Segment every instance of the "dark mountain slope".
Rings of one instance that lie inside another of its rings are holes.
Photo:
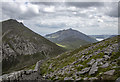
[[[107,82],[112,81],[110,80],[115,80],[120,77],[120,44],[119,46],[120,40],[120,36],[116,36],[102,41],[100,42],[95,43],[85,46],[78,48],[80,49],[76,49],[73,51],[64,53],[47,61],[44,62],[41,67],[41,72],[44,78],[44,79],[55,80],[90,80],[99,80],[95,82],[97,82],[101,80],[105,82],[108,80]]]
[[[51,42],[43,37],[35,33],[26,27],[21,23],[20,23],[15,20],[12,19],[4,21],[2,23],[2,55],[3,73],[8,72],[10,72],[14,70],[18,70],[31,65],[36,63],[38,60],[42,59],[42,60],[47,58],[52,57],[61,53],[65,50],[64,49]]]
[[[50,34],[46,35],[45,37],[51,41],[55,43],[56,43],[66,46],[67,49],[72,49],[80,47],[82,45],[84,45],[92,43],[97,42],[95,39],[88,36],[76,30],[74,30],[70,28],[71,29],[63,30]]]

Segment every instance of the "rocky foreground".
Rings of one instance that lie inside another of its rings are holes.
[[[34,80],[39,81],[54,81],[71,80],[76,81],[80,80],[82,81],[86,80],[97,81],[104,81],[108,80],[109,81],[107,82],[112,81],[120,82],[120,55],[119,44],[120,36],[117,36],[106,40],[89,45],[82,47],[78,48],[80,49],[75,49],[74,51],[70,51],[62,54],[56,57],[50,59],[46,61],[38,61],[35,67],[32,69],[27,70],[23,70],[1,76],[3,81],[3,82],[7,80],[8,81],[21,81],[26,80],[30,81]]]
[[[49,60],[43,63],[41,67],[41,72],[44,78],[44,79],[53,80],[113,80],[120,79],[120,53],[118,41],[120,38],[120,36],[119,36],[108,39],[101,42],[96,43],[88,46],[77,49],[71,52],[67,52]]]
[[[13,72],[14,73],[5,74],[2,76],[1,77],[2,79],[0,80],[4,82],[9,81],[16,81],[14,82],[24,81],[37,80],[41,81],[42,80],[42,76],[40,74],[40,70],[39,69],[42,62],[42,59],[40,62],[39,60],[36,64],[35,68],[34,69],[24,70]]]

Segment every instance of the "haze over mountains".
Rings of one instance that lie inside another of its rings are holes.
[[[37,61],[42,60],[47,58],[52,57],[59,54],[64,52],[64,49],[51,42],[43,37],[35,33],[26,27],[21,23],[20,23],[13,19],[8,19],[10,20],[3,21],[2,24],[2,63],[3,73],[9,72],[22,69],[31,65],[35,64]]]
[[[71,28],[70,29],[62,30],[56,32],[51,34],[46,35],[45,37],[51,41],[58,44],[62,45],[68,49],[71,49],[78,48],[82,45],[84,45],[96,42],[98,41],[96,39],[86,35],[78,31]]]

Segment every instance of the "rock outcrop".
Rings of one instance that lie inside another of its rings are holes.
[[[29,29],[21,23],[16,21],[17,20],[11,19],[9,20],[3,21],[2,24],[2,63],[3,63],[2,65],[3,73],[7,73],[12,72],[12,71],[21,69],[36,63],[38,61],[42,59],[44,59],[58,55],[61,53],[63,53],[65,50],[62,48],[58,46],[54,43],[51,42],[40,35],[36,33]]]
[[[98,62],[95,62],[92,66],[90,72],[89,70],[89,75],[95,74],[98,70],[98,66],[97,68]]]
[[[14,72],[9,74],[5,74],[1,76],[2,78],[2,82],[11,81],[17,81],[18,82],[23,80],[24,82],[24,80],[28,81],[35,80],[40,80],[38,81],[43,80],[41,75],[40,74],[40,70],[39,69],[42,62],[42,60],[37,62],[34,70],[30,69],[31,70],[23,70]]]
[[[53,81],[57,76],[58,81],[59,79],[70,80],[78,80],[76,79],[85,80],[115,80],[119,77],[120,71],[119,67],[120,59],[119,60],[120,54],[119,56],[120,52],[118,46],[118,38],[120,38],[120,36],[119,36],[109,39],[105,40],[92,45],[86,46],[81,49],[82,48],[69,52],[67,52],[58,56],[54,58],[50,59],[42,65],[41,70],[42,72],[43,68],[48,68],[44,74],[43,72],[43,76],[48,78],[45,79],[51,79],[52,77]]]

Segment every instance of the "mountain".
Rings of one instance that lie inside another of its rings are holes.
[[[115,36],[117,35],[90,35],[88,36],[93,37],[97,39],[105,39],[110,38]]]
[[[98,80],[94,82],[99,82],[97,81],[103,82],[110,82],[108,81],[116,82],[113,80],[119,80],[120,78],[120,45],[119,47],[120,40],[120,36],[117,36],[95,43],[80,47],[79,49],[76,49],[72,51],[64,53],[56,57],[50,59],[44,62],[43,63],[41,66],[40,71],[41,69],[41,73],[45,80],[82,80]],[[115,81],[118,82],[120,81]],[[93,82],[95,81],[91,81]]]
[[[61,30],[57,32],[50,34],[46,35],[45,37],[51,41],[58,44],[58,45],[63,46],[65,47],[63,48],[72,49],[77,48],[81,46],[82,45],[84,45],[96,42],[98,41],[96,40],[95,39],[88,36],[76,30],[74,30],[70,28],[70,29],[65,30]]]
[[[22,25],[24,24],[13,19],[11,19],[1,22],[2,24],[2,69],[3,73],[7,73],[10,72],[17,70],[23,69],[32,65],[36,63],[37,61],[46,59],[47,58],[55,56],[60,54],[61,53],[65,51],[64,49],[58,46],[52,42],[51,42],[45,38],[29,29],[26,26]]]

